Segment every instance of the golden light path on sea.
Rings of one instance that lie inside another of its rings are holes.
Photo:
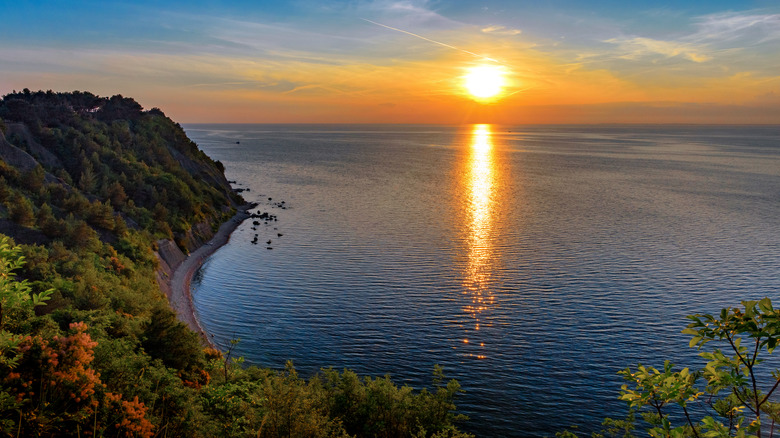
[[[494,224],[494,197],[496,181],[496,167],[491,125],[480,124],[473,127],[465,175],[469,192],[468,251],[468,261],[465,287],[470,301],[463,310],[473,318],[474,330],[480,330],[481,314],[495,304],[495,297],[490,288],[490,281],[492,274],[493,250],[491,236]],[[477,358],[485,358],[480,353]],[[464,343],[469,343],[468,339],[464,339]]]

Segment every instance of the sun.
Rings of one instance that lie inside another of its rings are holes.
[[[486,100],[497,97],[501,92],[505,84],[504,74],[504,70],[501,66],[487,65],[482,65],[469,68],[464,78],[464,87],[472,97],[478,100]]]

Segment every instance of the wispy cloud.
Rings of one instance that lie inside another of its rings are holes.
[[[499,35],[512,36],[519,35],[523,32],[519,29],[510,28],[500,25],[493,25],[481,29],[481,32],[488,34]]]
[[[428,0],[375,0],[366,2],[359,2],[352,12],[356,15],[387,23],[393,26],[409,28],[419,31],[426,31],[451,28],[456,22],[436,12]]]
[[[715,42],[763,43],[780,39],[780,14],[763,14],[728,12],[703,16],[696,19],[697,32],[689,37],[693,40],[708,41]]]
[[[774,43],[780,40],[780,14],[760,14],[748,12],[725,12],[696,17],[691,20],[694,31],[670,40],[655,39],[637,35],[610,38],[603,41],[616,47],[617,53],[612,53],[622,59],[640,60],[649,56],[662,56],[668,58],[677,58],[699,63],[732,56],[737,52],[748,52],[768,43]],[[780,47],[775,47],[774,52],[778,51]]]
[[[377,0],[362,3],[360,7],[366,10],[382,11],[385,13],[395,13],[403,15],[413,15],[425,18],[439,18],[440,16],[431,9],[428,1],[424,0]]]
[[[618,56],[624,59],[637,59],[648,56],[658,55],[670,58],[678,57],[698,63],[709,61],[713,58],[706,53],[706,48],[688,43],[676,41],[667,41],[641,37],[634,37],[630,38],[614,38],[606,40],[604,42],[616,45],[621,52]]]
[[[244,56],[264,57],[270,55],[285,53],[294,56],[298,56],[323,60],[330,54],[337,53],[341,55],[347,55],[345,48],[358,44],[360,40],[342,32],[322,31],[315,29],[311,26],[305,27],[289,24],[272,24],[224,18],[220,19],[211,19],[203,23],[206,32],[215,40],[224,42],[227,53]]]

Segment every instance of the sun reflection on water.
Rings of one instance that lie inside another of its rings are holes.
[[[493,268],[493,243],[491,237],[494,224],[494,198],[496,179],[496,169],[491,126],[486,124],[474,125],[466,164],[465,181],[468,192],[468,261],[464,284],[469,301],[463,310],[472,317],[473,330],[478,331],[481,326],[485,327],[490,325],[489,321],[481,321],[484,312],[495,305],[495,297],[490,287]],[[484,354],[474,354],[479,359],[485,358]],[[479,346],[484,347],[484,342],[480,342]],[[467,338],[463,343],[468,343]]]

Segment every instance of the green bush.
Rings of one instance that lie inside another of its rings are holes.
[[[742,301],[743,308],[731,307],[722,309],[718,315],[697,314],[687,317],[691,321],[683,332],[691,336],[689,347],[696,347],[705,363],[698,369],[684,368],[678,369],[667,359],[661,368],[639,364],[634,368],[627,368],[619,372],[628,383],[622,385],[620,399],[626,401],[630,409],[627,420],[604,420],[605,430],[592,436],[615,436],[632,437],[636,425],[634,413],[638,411],[648,434],[653,437],[681,438],[686,437],[753,437],[772,436],[776,423],[780,422],[780,403],[774,402],[772,397],[780,385],[780,369],[767,366],[765,357],[772,354],[780,341],[780,309],[775,309],[769,297],[756,301]],[[577,437],[571,430],[555,434],[560,437]]]

